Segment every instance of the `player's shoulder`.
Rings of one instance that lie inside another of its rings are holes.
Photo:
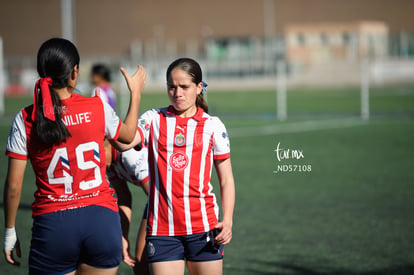
[[[216,126],[224,126],[223,122],[221,120],[218,116],[214,116],[209,114],[205,112],[203,114],[203,118],[211,124],[215,125]]]
[[[109,108],[106,108],[105,103],[100,97],[96,96],[85,96],[78,94],[73,94],[71,100],[67,105],[71,105],[71,107],[76,107],[77,110],[88,110],[90,111],[95,110],[100,110],[107,111],[105,110]]]
[[[31,104],[19,110],[15,116],[14,121],[19,120],[27,122],[33,122],[32,119],[33,108],[34,106],[35,105]]]
[[[161,114],[166,114],[167,112],[167,108],[155,108],[148,110],[144,112],[141,116],[143,118],[152,118]]]
[[[80,94],[74,94],[76,93],[72,94],[72,101],[75,102],[84,102],[93,104],[93,103],[97,104],[96,103],[102,102],[101,98],[97,96],[84,96]]]
[[[156,108],[152,109],[152,111],[157,113],[160,114],[167,114],[168,112],[169,107],[163,107],[161,108]]]
[[[11,129],[9,133],[9,135],[11,135],[15,136],[16,133],[19,132],[22,134],[24,133],[26,134],[27,133],[27,129],[31,128],[33,124],[32,115],[33,109],[33,105],[29,105],[19,110],[14,117],[11,125]]]

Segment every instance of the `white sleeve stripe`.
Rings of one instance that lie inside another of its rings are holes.
[[[119,118],[115,112],[107,102],[102,101],[104,109],[105,119],[105,136],[110,139],[114,139],[117,138],[121,122]]]
[[[229,154],[230,152],[230,144],[229,139],[226,128],[225,127],[223,123],[216,117],[214,117],[212,122],[214,131],[213,138],[214,143],[213,148],[214,156],[216,157],[225,156]]]
[[[26,131],[22,113],[22,111],[20,111],[15,117],[10,130],[7,143],[6,150],[8,152],[14,153],[19,155],[26,156],[28,155],[27,146],[27,142]]]

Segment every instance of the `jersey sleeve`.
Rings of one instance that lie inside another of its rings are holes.
[[[213,140],[213,152],[214,160],[225,159],[231,158],[230,157],[230,143],[226,128],[225,127],[223,123],[217,118],[215,118]]]
[[[131,183],[137,184],[141,185],[148,181],[148,157],[147,148],[143,148],[138,153],[136,150],[132,149],[122,152],[122,156],[121,161],[123,168],[131,174],[131,178],[134,179]]]
[[[140,153],[139,158],[137,169],[138,179],[140,181],[141,185],[145,184],[149,179],[148,157],[148,150],[145,146],[139,153]]]
[[[20,111],[15,117],[10,130],[7,142],[6,151],[6,155],[12,158],[24,160],[28,160],[27,140],[25,124],[24,123],[22,112]]]
[[[121,121],[113,109],[109,105],[106,101],[102,101],[104,107],[105,121],[105,135],[108,139],[115,140],[115,142],[118,138],[121,125]]]
[[[146,112],[139,118],[138,125],[138,131],[141,137],[142,145],[142,147],[145,147],[145,144],[148,144],[150,130],[152,121],[157,113],[157,110],[153,109]]]

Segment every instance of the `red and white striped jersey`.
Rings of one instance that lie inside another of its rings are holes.
[[[47,145],[40,142],[36,136],[31,116],[34,105],[26,107],[17,114],[13,122],[8,139],[6,154],[10,157],[23,160],[30,159],[36,178],[37,190],[34,195],[35,200],[32,206],[34,216],[52,212],[93,205],[103,206],[118,212],[116,200],[113,196],[114,192],[105,178],[106,162],[103,141],[105,136],[117,141],[121,122],[110,106],[102,101],[99,97],[84,97],[74,93],[70,98],[61,101],[62,120],[71,134],[66,141],[55,145]]]
[[[148,151],[145,147],[139,151],[134,150],[136,149],[131,149],[124,152],[120,152],[113,148],[112,153],[112,162],[110,167],[107,171],[107,175],[110,181],[113,180],[120,179],[131,183],[135,185],[139,186],[148,182],[149,177],[148,166]]]
[[[195,234],[209,231],[218,223],[218,207],[210,180],[214,160],[221,159],[226,159],[230,157],[230,149],[229,140],[226,129],[222,122],[216,117],[211,116],[199,108],[196,114],[190,118],[183,118],[176,116],[173,107],[156,110],[151,110],[143,114],[139,121],[139,130],[143,142],[148,143],[148,150],[150,177],[150,184],[147,234],[154,236],[175,236]]]

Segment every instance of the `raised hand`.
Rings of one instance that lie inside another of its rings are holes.
[[[133,75],[129,75],[124,68],[120,68],[121,72],[123,75],[126,81],[131,94],[141,94],[145,86],[146,80],[146,72],[144,68],[140,65],[139,65],[137,70]]]

